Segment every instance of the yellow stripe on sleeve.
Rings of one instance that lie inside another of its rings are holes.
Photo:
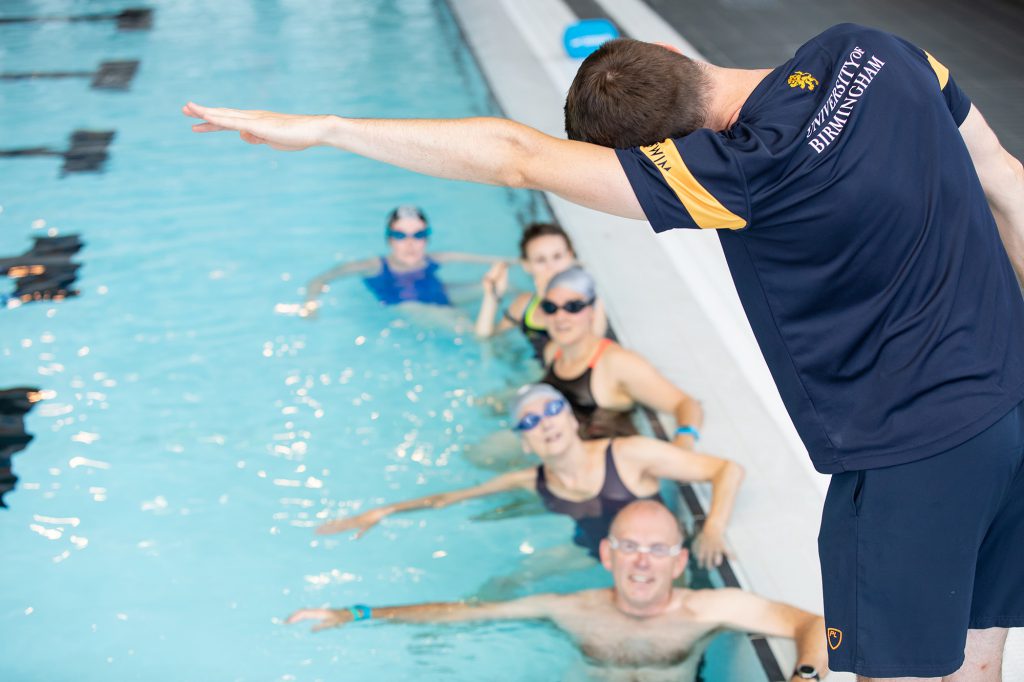
[[[949,76],[949,70],[929,53],[925,51],[928,60],[938,79],[940,85],[940,89],[944,90],[948,82]]]
[[[639,148],[662,173],[665,180],[698,226],[703,229],[741,229],[747,226],[746,221],[729,210],[705,188],[701,185],[684,163],[674,143],[670,140]]]

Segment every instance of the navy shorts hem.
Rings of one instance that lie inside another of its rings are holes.
[[[1006,615],[998,616],[980,616],[972,619],[969,624],[969,629],[1008,628],[1017,628],[1024,627],[1024,615]]]
[[[940,664],[918,665],[868,665],[862,662],[847,664],[829,662],[829,669],[836,672],[848,672],[867,677],[939,677],[951,674],[960,669],[964,661],[964,656],[962,655],[957,658]]]

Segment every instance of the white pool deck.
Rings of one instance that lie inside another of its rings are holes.
[[[549,199],[557,218],[572,236],[582,261],[594,275],[620,342],[650,359],[671,380],[702,402],[706,414],[700,448],[739,461],[748,471],[727,537],[736,557],[732,563],[744,588],[821,613],[821,584],[815,537],[829,477],[816,473],[782,403],[741,308],[716,235],[709,232],[677,230],[657,237],[646,223],[617,218],[579,207],[551,195]],[[563,138],[563,99],[579,63],[564,55],[561,31],[578,17],[560,0],[449,0],[502,108],[510,118]],[[598,0],[607,13],[634,38],[674,44],[695,58],[702,58],[688,42],[641,0]],[[1007,647],[1005,680],[1024,680],[1024,634],[1015,630]],[[786,641],[771,642],[783,671],[792,670],[796,649]],[[855,679],[851,674],[833,673],[828,679],[843,682]]]

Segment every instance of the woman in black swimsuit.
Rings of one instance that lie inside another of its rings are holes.
[[[677,424],[675,444],[684,449],[693,449],[703,417],[699,403],[673,384],[643,357],[593,333],[591,324],[597,299],[593,279],[581,268],[575,266],[555,276],[548,285],[540,305],[545,312],[552,341],[546,352],[546,373],[542,381],[555,387],[567,397],[580,424],[583,439],[608,438],[637,434],[630,414],[638,404],[673,415]]]
[[[560,226],[552,223],[532,223],[526,227],[519,243],[522,267],[533,280],[535,293],[523,292],[517,295],[501,314],[501,318],[496,324],[495,317],[501,306],[501,300],[508,288],[508,263],[496,263],[483,278],[483,297],[475,328],[478,338],[488,338],[515,328],[521,331],[533,347],[535,356],[538,360],[542,359],[545,347],[550,340],[546,327],[544,316],[539,307],[542,294],[551,278],[576,263],[576,255],[569,237]],[[593,323],[594,332],[601,337],[606,333],[608,323],[602,310],[598,310]]]
[[[724,529],[732,509],[743,474],[742,467],[730,461],[702,453],[685,451],[665,442],[640,436],[584,441],[578,436],[578,424],[563,395],[547,384],[531,384],[520,389],[511,413],[515,429],[519,432],[525,448],[539,456],[542,462],[541,466],[503,474],[474,487],[387,505],[354,516],[331,521],[321,526],[317,532],[324,535],[354,529],[359,537],[385,517],[395,513],[427,508],[441,508],[456,502],[515,489],[535,490],[549,511],[568,515],[576,521],[575,541],[595,556],[601,539],[606,537],[609,524],[617,511],[634,500],[658,498],[661,479],[689,482],[702,481],[712,484],[712,504],[701,534],[694,543],[694,553],[702,566],[718,566],[725,554]]]

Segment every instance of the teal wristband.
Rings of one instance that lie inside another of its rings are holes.
[[[692,426],[679,426],[676,430],[676,435],[692,435],[695,441],[699,440],[700,436],[698,430]]]
[[[368,605],[357,604],[347,607],[347,609],[353,617],[354,622],[369,620],[372,618],[372,610]]]

